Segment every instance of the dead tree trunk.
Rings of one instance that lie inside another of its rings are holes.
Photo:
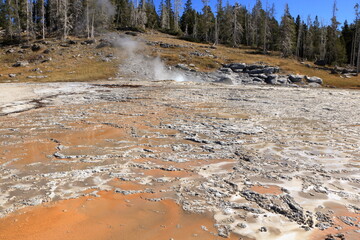
[[[41,5],[41,16],[42,32],[42,39],[45,39],[45,2],[46,1],[42,0]]]
[[[214,43],[214,45],[217,45],[219,42],[219,30],[218,21],[218,17],[216,17],[215,20],[215,33],[214,40],[215,38]]]
[[[31,15],[30,11],[30,7],[29,0],[26,0],[26,30],[27,36],[27,40],[28,42],[31,36],[30,33],[30,22],[32,18],[31,19],[30,13]]]
[[[67,0],[63,0],[64,7],[63,11],[64,15],[63,32],[63,39],[66,39],[68,34],[68,13],[67,15],[68,9],[68,4]]]
[[[358,40],[358,38],[359,32],[358,34],[359,26],[358,21],[360,20],[356,19],[355,22],[356,20],[355,36],[354,34],[353,41],[351,55],[351,63],[354,67],[355,66],[356,56],[356,48]]]
[[[15,8],[14,6],[16,21],[16,29],[18,37],[18,39],[21,39],[21,22],[19,12],[19,1],[17,0],[15,0]]]
[[[174,0],[174,27],[175,31],[178,31],[179,29],[179,16],[181,8],[181,0]]]
[[[263,53],[266,54],[267,50],[267,38],[268,24],[268,20],[267,16],[265,16],[264,23],[264,29],[263,44]]]
[[[359,43],[358,51],[357,60],[357,74],[359,74],[360,70],[360,40]]]
[[[301,39],[302,35],[303,27],[304,26],[300,23],[298,35],[297,39],[296,54],[297,58],[301,57],[300,56]]]
[[[95,37],[94,34],[95,29],[94,28],[95,14],[95,13],[94,11],[92,15],[91,30],[91,38],[93,39]]]
[[[87,1],[86,4],[86,27],[87,37],[89,40],[90,36],[90,23],[89,8],[89,1]]]

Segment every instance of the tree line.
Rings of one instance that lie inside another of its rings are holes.
[[[0,28],[3,32],[4,40],[11,41],[21,41],[34,38],[59,37],[66,39],[69,35],[92,38],[97,34],[108,29],[135,29],[140,30],[155,29],[180,36],[191,41],[224,44],[234,47],[244,45],[256,48],[265,54],[271,51],[280,51],[283,57],[290,57],[294,56],[299,59],[316,60],[328,64],[350,64],[354,66],[360,64],[360,16],[358,3],[354,8],[355,20],[351,23],[345,22],[340,30],[340,24],[337,19],[337,4],[335,0],[330,25],[325,25],[318,17],[303,19],[298,15],[295,19],[290,13],[289,7],[286,3],[280,22],[275,17],[275,6],[263,5],[262,0],[257,0],[255,5],[251,9],[237,3],[233,5],[217,0],[216,9],[210,9],[209,0],[202,0],[203,6],[202,11],[198,12],[193,8],[191,0],[187,0],[183,7],[181,0],[162,0],[157,8],[152,0],[0,0]]]

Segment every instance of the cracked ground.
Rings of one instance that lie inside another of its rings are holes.
[[[18,92],[35,92],[32,96],[2,104],[0,120],[0,239],[251,239],[360,239],[360,164],[359,160],[360,132],[360,95],[358,91],[345,90],[294,88],[263,86],[230,86],[202,83],[164,81],[119,80],[99,83],[17,84]],[[4,85],[3,92],[10,85]]]

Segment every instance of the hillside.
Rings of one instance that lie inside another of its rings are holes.
[[[103,80],[117,77],[118,67],[121,57],[121,51],[105,44],[102,48],[97,48],[101,43],[102,38],[98,38],[96,43],[84,44],[87,39],[73,39],[69,41],[62,41],[51,39],[13,46],[2,47],[0,74],[0,82],[35,82],[80,81]],[[150,30],[148,33],[137,33],[135,38],[144,39],[147,43],[145,50],[148,55],[161,58],[167,65],[174,66],[180,63],[190,65],[192,69],[202,72],[213,72],[221,68],[222,64],[233,63],[262,63],[267,65],[280,67],[282,74],[297,74],[321,77],[324,81],[324,86],[342,88],[360,88],[360,77],[351,75],[331,74],[331,70],[322,70],[312,63],[308,62],[300,62],[294,59],[281,58],[279,53],[275,52],[265,55],[247,47],[239,48],[232,48],[221,45],[215,46],[185,41],[173,36]],[[28,62],[27,66],[13,67],[17,62]],[[34,51],[30,50],[33,45],[40,46],[39,50]],[[10,78],[9,74],[16,74]]]

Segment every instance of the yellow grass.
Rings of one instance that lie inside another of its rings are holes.
[[[109,53],[114,53],[115,49],[108,48],[98,49],[95,48],[96,44],[87,46],[78,44],[65,48],[58,46],[59,42],[52,40],[55,43],[50,46],[46,46],[38,52],[33,52],[29,49],[26,49],[26,54],[19,54],[20,47],[12,47],[17,52],[10,54],[6,54],[5,51],[11,47],[3,48],[0,57],[0,75],[1,73],[0,82],[51,82],[74,81],[91,81],[108,79],[115,76],[118,70],[118,60],[114,60],[110,62],[106,62],[102,61],[102,57],[95,54],[101,52],[103,56]],[[11,67],[17,60],[28,60],[30,63],[29,66],[21,67]],[[31,62],[33,60],[39,58],[40,54],[46,58],[50,58],[53,60],[41,64],[40,61]],[[28,76],[48,76],[45,78],[28,78]],[[43,51],[47,48],[51,49],[50,54],[44,54]],[[16,78],[10,78],[8,74],[16,74]],[[43,72],[41,73],[32,70],[38,68]]]

